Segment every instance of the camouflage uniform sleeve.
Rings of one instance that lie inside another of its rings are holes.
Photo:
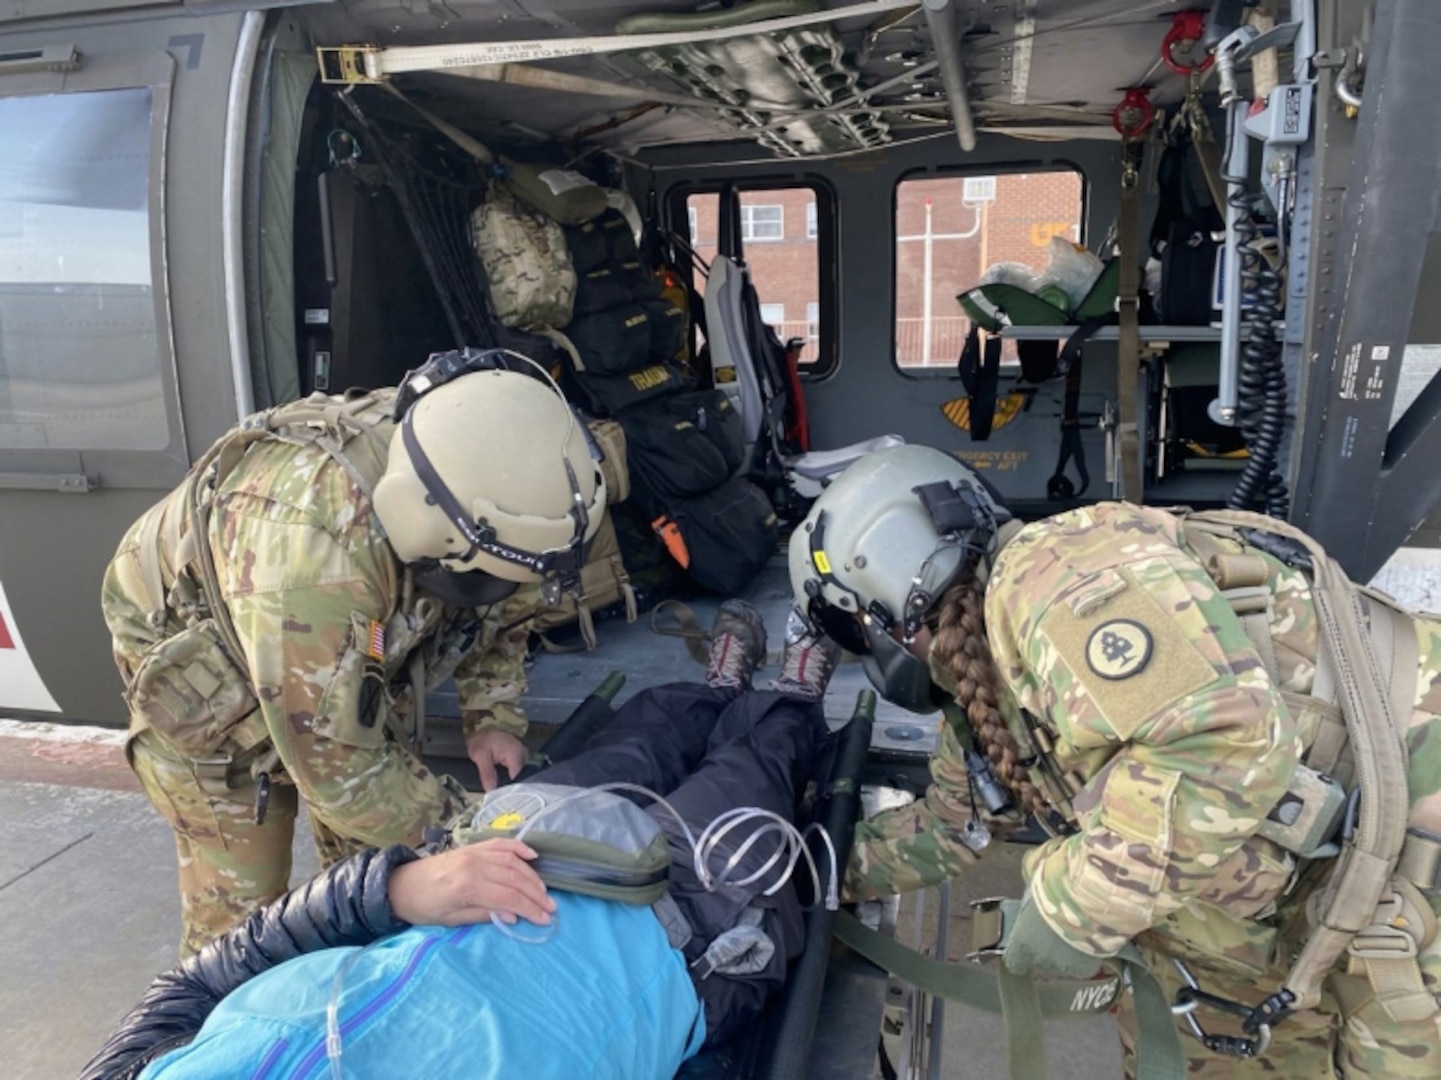
[[[1100,769],[1080,769],[1086,785],[1074,801],[1080,831],[1032,851],[1024,864],[1032,895],[1047,924],[1073,946],[1098,957],[1112,954],[1201,889],[1224,894],[1225,884],[1212,881],[1220,867],[1246,841],[1285,791],[1302,751],[1294,724],[1240,623],[1202,568],[1178,545],[1175,520],[1162,512],[1104,503],[1031,525],[1002,552],[987,592],[986,613],[992,651],[1018,704],[1053,730],[1062,769],[1103,758]]]
[[[1016,829],[1022,821],[1018,814],[992,815],[973,797],[961,742],[949,724],[942,719],[938,746],[929,763],[932,780],[923,797],[910,805],[883,812],[858,824],[844,884],[844,898],[851,903],[924,888],[952,879],[980,858],[976,849],[985,847],[978,824],[987,832],[998,833]]]
[[[487,617],[476,644],[457,669],[455,677],[462,714],[463,731],[467,736],[482,728],[497,728],[523,738],[528,728],[528,719],[519,702],[527,687],[525,664],[527,653],[528,628],[523,621],[528,609],[521,597],[531,590],[521,590],[517,597]]]
[[[419,760],[388,736],[385,723],[386,679],[369,655],[371,620],[385,624],[398,597],[398,571],[392,553],[367,516],[346,500],[357,497],[339,468],[323,471],[315,482],[334,486],[305,510],[288,507],[279,501],[248,498],[231,499],[211,521],[217,549],[223,554],[222,586],[274,746],[289,777],[320,820],[341,835],[378,848],[397,843],[419,844],[424,826],[443,822],[464,806],[464,791],[431,773]],[[339,507],[327,521],[314,505]]]

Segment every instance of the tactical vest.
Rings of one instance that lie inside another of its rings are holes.
[[[1279,692],[1306,747],[1289,790],[1258,831],[1302,860],[1301,875],[1322,866],[1307,902],[1299,951],[1276,1001],[1279,1009],[1313,1008],[1320,1002],[1322,981],[1345,954],[1347,973],[1366,976],[1378,1001],[1392,1019],[1402,1022],[1426,1019],[1441,1011],[1441,1003],[1425,986],[1416,955],[1434,940],[1438,924],[1430,902],[1441,895],[1441,836],[1410,819],[1405,732],[1417,694],[1418,660],[1414,615],[1375,590],[1353,584],[1312,538],[1284,522],[1243,511],[1173,512],[1181,521],[1181,542],[1228,601],[1278,689],[1281,684],[1272,633],[1271,566],[1261,552],[1307,574],[1318,623],[1316,669],[1311,694]],[[1050,731],[1036,718],[1025,714],[1016,735],[1034,751],[1027,774],[1072,828],[1078,819],[1071,803],[1086,779],[1059,767]]]
[[[279,762],[244,665],[244,653],[224,602],[209,537],[211,507],[216,494],[253,445],[269,440],[325,450],[368,498],[387,464],[393,389],[336,397],[321,394],[252,415],[221,438],[195,463],[178,489],[146,516],[138,537],[144,616],[161,639],[144,654],[125,690],[131,716],[131,737],[151,729],[167,748],[188,763],[202,789],[227,798],[241,797],[245,774],[257,780],[278,771]],[[417,743],[422,732],[424,692],[411,692],[410,708],[394,709],[398,736]],[[426,602],[415,595],[406,578],[401,609]],[[410,671],[412,685],[426,686],[424,659]],[[421,612],[400,611],[403,625],[419,625]]]

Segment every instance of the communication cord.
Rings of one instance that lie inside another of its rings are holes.
[[[1277,323],[1284,315],[1284,288],[1281,267],[1273,267],[1257,245],[1260,233],[1248,195],[1242,188],[1234,187],[1228,201],[1241,212],[1235,224],[1241,275],[1241,308],[1243,323],[1243,348],[1238,374],[1238,421],[1249,455],[1244,470],[1228,500],[1229,508],[1261,511],[1273,517],[1285,519],[1289,511],[1289,494],[1277,465],[1286,427],[1287,384]],[[1277,213],[1281,266],[1285,258],[1284,205]]]

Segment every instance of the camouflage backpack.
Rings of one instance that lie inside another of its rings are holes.
[[[473,240],[488,284],[491,305],[497,318],[507,327],[529,330],[563,328],[571,322],[577,279],[561,226],[554,220],[520,202],[504,183],[496,183],[472,216]]]

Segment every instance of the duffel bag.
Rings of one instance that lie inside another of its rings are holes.
[[[607,265],[613,266],[638,260],[639,255],[631,225],[620,211],[610,208],[596,218],[565,228],[566,238],[577,272],[583,274]]]
[[[702,494],[720,485],[740,469],[744,459],[743,431],[738,413],[724,392],[709,390],[676,394],[644,409],[634,410],[621,419],[626,432],[628,459],[643,500],[656,507],[672,499]]]
[[[605,235],[602,231],[598,221],[591,220],[576,226],[566,227],[564,231],[567,243],[576,272],[582,275],[601,268],[607,264],[609,258]]]
[[[572,321],[566,333],[579,354],[585,372],[603,376],[625,375],[645,369],[651,361],[651,327],[649,317],[644,307],[638,304],[625,304]]]
[[[684,384],[680,373],[674,368],[663,363],[655,363],[627,374],[603,375],[588,370],[575,372],[575,381],[589,401],[592,411],[600,415],[616,417],[648,402],[681,389]]]
[[[743,478],[735,477],[704,495],[673,500],[652,525],[698,587],[725,596],[737,595],[757,576],[775,551],[778,538],[778,518],[763,490]]]
[[[631,278],[617,267],[603,265],[578,276],[574,308],[574,318],[578,320],[591,317],[612,309],[635,303],[647,298],[635,291]]]
[[[608,260],[613,263],[625,263],[639,260],[639,254],[633,227],[624,214],[612,207],[596,219],[606,243]]]

